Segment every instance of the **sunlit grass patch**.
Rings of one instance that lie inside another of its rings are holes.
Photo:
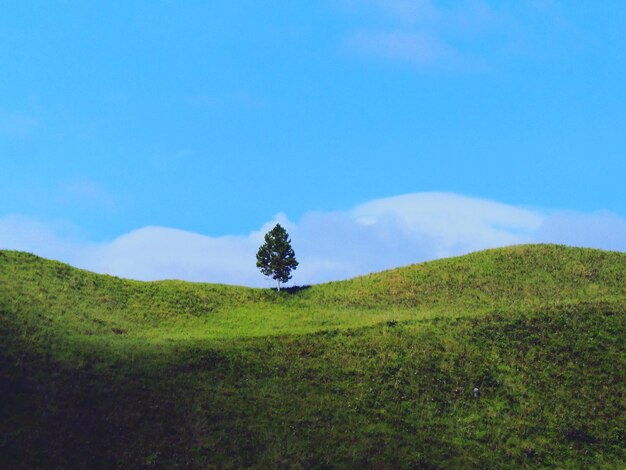
[[[4,468],[79,467],[288,467],[413,468],[599,467],[619,468],[625,465],[623,380],[626,369],[626,254],[553,246],[519,246],[477,253],[287,292],[175,281],[144,283],[93,274],[22,253],[0,252],[0,466]]]

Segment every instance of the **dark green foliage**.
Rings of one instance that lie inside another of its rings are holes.
[[[529,246],[495,250],[390,271],[345,282],[314,286],[283,296],[267,290],[175,282],[141,283],[92,274],[21,253],[0,251],[0,468],[624,468],[626,464],[625,376],[626,372],[626,254],[550,246]],[[479,399],[471,393],[474,386],[481,388]]]
[[[259,249],[257,253],[257,266],[265,276],[269,276],[277,282],[278,291],[280,291],[280,284],[288,282],[291,277],[291,271],[296,269],[299,263],[296,261],[294,251],[291,246],[291,242],[286,231],[280,224],[276,224],[276,226],[264,236],[264,243]]]

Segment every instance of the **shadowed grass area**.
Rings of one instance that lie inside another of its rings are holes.
[[[618,468],[626,464],[624,433],[626,354],[626,254],[548,245],[530,245],[491,250],[278,294],[271,290],[169,281],[145,283],[98,275],[19,252],[0,252],[0,386],[4,395],[0,409],[0,468],[97,467],[348,467],[401,468],[558,466]]]

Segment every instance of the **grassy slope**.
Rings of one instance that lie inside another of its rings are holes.
[[[552,246],[519,246],[422,264],[279,295],[272,291],[174,281],[143,283],[94,274],[18,252],[0,252],[0,383],[3,393],[0,421],[0,466],[169,466],[326,466],[368,466],[411,467],[558,465],[618,467],[626,463],[624,436],[626,304],[626,254]],[[472,387],[480,386],[481,398],[472,398]]]

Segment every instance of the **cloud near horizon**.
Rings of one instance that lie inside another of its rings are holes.
[[[177,279],[264,287],[273,286],[273,281],[264,278],[255,267],[255,255],[265,233],[277,222],[287,227],[300,266],[293,274],[292,284],[304,285],[348,278],[362,274],[443,257],[459,255],[478,250],[514,244],[545,242],[626,251],[626,219],[605,211],[590,213],[530,210],[493,201],[449,193],[415,193],[370,201],[345,212],[309,212],[296,222],[290,221],[286,215],[280,213],[258,230],[246,236],[208,236],[172,228],[151,226],[137,229],[106,242],[97,243],[79,239],[68,225],[45,223],[16,215],[0,217],[0,248],[28,251],[44,257],[60,260],[84,269],[138,280]]]

